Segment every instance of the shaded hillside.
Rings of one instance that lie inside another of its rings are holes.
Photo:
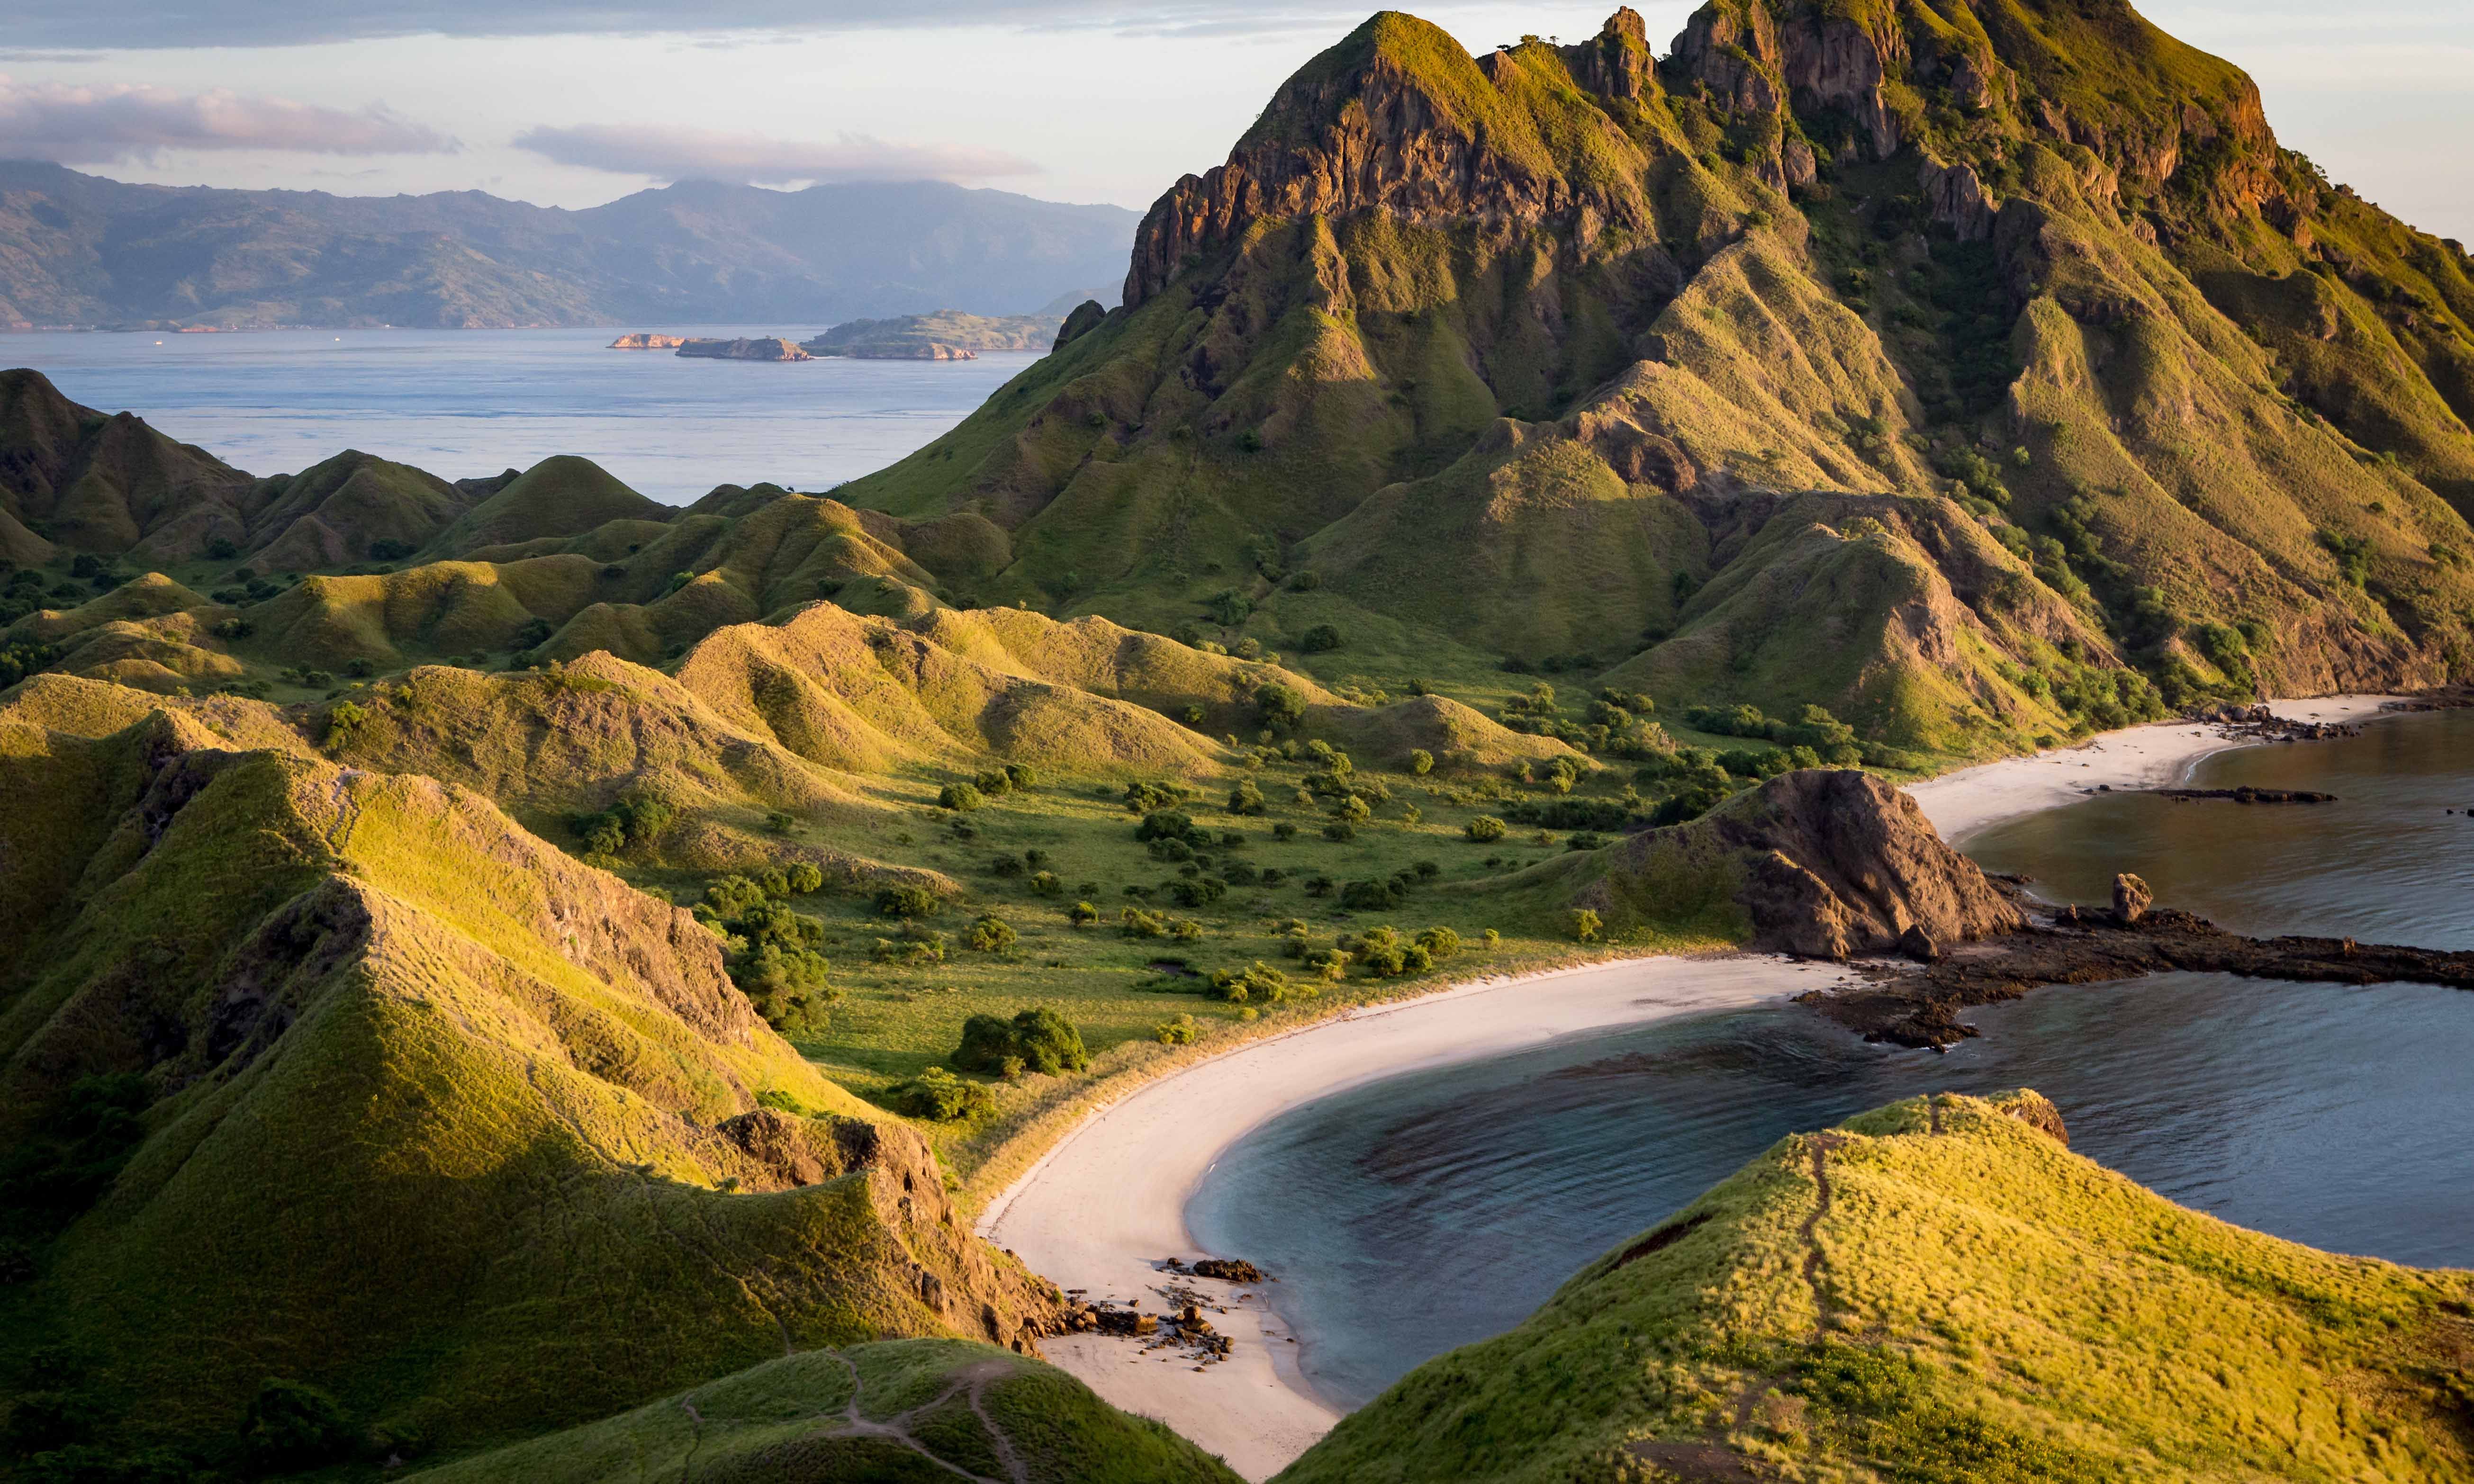
[[[0,1137],[11,1259],[32,1284],[11,1289],[5,1342],[13,1371],[48,1345],[77,1359],[43,1384],[73,1399],[57,1436],[18,1407],[14,1446],[165,1444],[215,1460],[269,1376],[331,1391],[358,1431],[411,1447],[477,1441],[603,1413],[797,1347],[942,1333],[1025,1346],[1054,1323],[1051,1291],[957,1229],[928,1146],[821,1076],[765,1025],[724,969],[724,944],[691,917],[528,836],[484,798],[428,778],[340,768],[243,715],[155,710],[112,731],[51,724],[108,719],[59,683],[20,687],[0,710],[0,891],[12,950],[0,981]]]
[[[2161,34],[2118,0],[1908,9],[1729,0],[1703,8],[1661,60],[1629,10],[1577,46],[1530,41],[1475,59],[1414,17],[1382,12],[1285,83],[1224,165],[1178,182],[1144,220],[1120,309],[1082,325],[959,427],[839,496],[912,517],[977,512],[1007,537],[984,596],[1289,649],[1313,629],[1447,676],[1506,662],[1644,689],[1662,702],[1747,702],[1784,716],[1816,703],[1897,747],[1991,752],[2215,698],[2434,682],[2469,659],[2474,284],[2463,249],[2397,224],[2276,144],[2247,78]]]
[[[541,207],[472,191],[381,198],[127,184],[31,161],[0,162],[0,326],[272,327],[285,325],[526,326],[630,322],[739,323],[912,314],[954,305],[980,314],[1030,314],[1065,291],[1117,277],[1135,214],[1115,206],[1056,204],[1008,193],[927,182],[834,184],[790,191],[691,180],[580,210]]]
[[[1002,1478],[1016,1484],[1233,1484],[1236,1475],[1154,1421],[1117,1412],[1065,1373],[1006,1352],[951,1342],[899,1341],[785,1357],[631,1413],[416,1475],[438,1484],[480,1484],[500,1480],[536,1484],[626,1484],[674,1469],[701,1479],[790,1484],[904,1484],[929,1476]]]
[[[1987,1101],[1947,1093],[1897,1103],[1829,1131],[1789,1137],[1682,1211],[1591,1263],[1512,1332],[1429,1361],[1338,1426],[1279,1477],[1290,1484],[1596,1479],[2442,1479],[2474,1473],[2464,1400],[2474,1354],[2474,1279],[2316,1252],[2187,1210],[2067,1150],[2060,1114],[2025,1090]]]

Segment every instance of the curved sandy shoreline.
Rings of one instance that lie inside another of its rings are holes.
[[[1492,1057],[1567,1035],[1783,999],[1840,980],[1830,967],[1757,955],[1627,960],[1470,983],[1315,1022],[1192,1065],[1096,1110],[982,1210],[978,1231],[1059,1285],[1160,1310],[1161,1259],[1203,1256],[1184,1223],[1187,1201],[1221,1155],[1251,1131],[1287,1110],[1366,1083],[1427,1067]],[[1229,1358],[1198,1374],[1173,1352],[1147,1352],[1129,1341],[1077,1334],[1046,1341],[1043,1352],[1118,1407],[1162,1420],[1250,1479],[1268,1478],[1328,1431],[1340,1416],[1304,1382],[1290,1329],[1257,1299],[1239,1304],[1213,1321],[1234,1343]],[[1995,761],[1913,784],[1907,789],[1945,838],[1957,841],[1998,822],[2069,802],[2098,783],[2122,788],[2172,785],[2205,755],[2249,744],[2187,722],[2153,724],[2104,734],[2073,748]],[[2271,703],[2276,715],[2295,720],[2358,721],[2379,713],[2386,696],[2346,696]]]

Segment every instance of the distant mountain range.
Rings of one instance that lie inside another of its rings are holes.
[[[1113,303],[1139,214],[1116,206],[1064,204],[934,182],[823,185],[788,192],[706,181],[682,182],[583,210],[543,207],[471,191],[384,198],[127,184],[39,162],[0,161],[0,327],[257,328],[315,324],[455,327],[757,322],[816,323],[958,308],[983,314],[1057,313],[1090,296]]]

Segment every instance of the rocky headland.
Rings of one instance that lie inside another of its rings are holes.
[[[636,332],[623,335],[613,341],[608,348],[624,350],[675,349],[683,347],[688,343],[686,338],[648,332]]]

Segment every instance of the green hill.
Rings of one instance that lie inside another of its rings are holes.
[[[1513,1331],[1429,1361],[1353,1415],[1278,1477],[1286,1484],[1601,1479],[1963,1481],[2439,1479],[2474,1474],[2467,1396],[2474,1352],[2474,1277],[2322,1254],[2187,1210],[2069,1151],[2053,1106],[2024,1090],[1989,1101],[1945,1093],[1892,1105],[1825,1132],[1791,1136],[1683,1210],[1591,1263]]]
[[[101,736],[53,730],[79,706],[27,687],[0,717],[0,892],[12,951],[0,987],[0,1226],[17,1281],[5,1288],[0,1361],[60,1399],[50,1413],[16,1401],[14,1447],[168,1448],[211,1464],[239,1447],[245,1416],[268,1376],[334,1396],[353,1434],[398,1447],[471,1445],[604,1414],[790,1349],[904,1335],[959,1335],[1023,1345],[1055,1325],[1054,1291],[956,1228],[929,1147],[822,1076],[764,1024],[725,970],[723,943],[685,914],[528,836],[484,798],[427,778],[340,768],[296,746],[235,752],[211,716],[158,710]]]
[[[629,1484],[678,1470],[680,1477],[769,1484],[900,1484],[956,1476],[1008,1479],[1014,1484],[1232,1484],[1237,1476],[1157,1423],[1118,1413],[1063,1372],[1002,1351],[961,1343],[911,1340],[789,1355],[616,1418],[415,1475],[433,1484]]]
[[[1424,22],[1383,12],[1287,82],[1224,165],[1164,195],[1139,232],[1124,305],[1017,379],[956,430],[838,496],[913,517],[977,511],[1007,531],[1010,557],[978,591],[1152,627],[1286,647],[1326,623],[1351,646],[1308,668],[1408,667],[1449,681],[1503,661],[1611,681],[1677,701],[1827,706],[1880,743],[1941,753],[1990,752],[2218,696],[2427,682],[2454,674],[2465,652],[2474,284],[2463,251],[2387,218],[2276,144],[2246,77],[2165,36],[2120,1],[1912,9],[1727,0],[1702,10],[1661,62],[1629,10],[1579,46],[1528,41],[1473,60]]]
[[[1047,351],[1055,341],[1064,318],[1043,315],[994,317],[947,310],[888,320],[856,320],[839,324],[801,345],[817,355],[885,359],[939,359],[938,347],[948,351]]]

